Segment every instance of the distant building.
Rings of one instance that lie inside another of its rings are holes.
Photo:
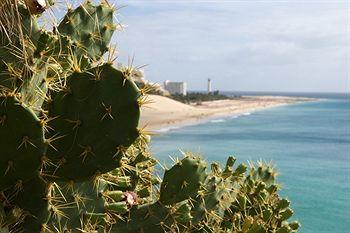
[[[171,94],[176,94],[187,95],[187,86],[186,82],[172,82],[168,80],[167,79],[164,83],[164,88]]]
[[[212,92],[211,80],[209,77],[207,87],[207,92],[210,93]]]

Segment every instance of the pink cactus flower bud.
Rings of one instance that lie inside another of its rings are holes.
[[[131,207],[136,204],[137,204],[138,200],[138,197],[136,193],[134,192],[127,191],[123,193],[123,194],[125,198],[126,203]]]

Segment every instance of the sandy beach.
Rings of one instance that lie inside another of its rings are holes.
[[[296,97],[268,96],[244,96],[244,97],[231,100],[222,100],[203,102],[201,104],[193,105],[184,104],[166,97],[154,95],[149,95],[148,97],[149,103],[142,108],[141,115],[140,125],[148,130],[155,131],[165,128],[195,124],[210,119],[244,114],[267,108],[291,104],[314,100],[315,99]]]

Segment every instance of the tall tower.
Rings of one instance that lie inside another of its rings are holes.
[[[207,92],[210,93],[212,92],[211,81],[211,80],[212,79],[208,78],[207,88]]]

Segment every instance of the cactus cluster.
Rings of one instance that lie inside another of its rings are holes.
[[[106,0],[97,5],[87,1],[75,9],[70,9],[57,26],[51,31],[39,26],[37,19],[44,10],[54,2],[48,1],[24,0],[5,0],[0,3],[0,174],[0,232],[112,232],[116,233],[209,232],[292,232],[296,232],[299,226],[298,222],[287,222],[293,213],[289,206],[289,201],[279,197],[274,168],[263,163],[249,169],[243,164],[234,167],[235,157],[229,157],[224,168],[215,163],[208,169],[206,164],[200,157],[188,154],[164,172],[162,180],[156,171],[157,161],[151,156],[148,146],[150,137],[137,128],[141,106],[144,102],[145,90],[137,87],[130,79],[132,68],[114,69],[112,59],[103,60],[113,33],[117,27],[113,21],[114,9]]]
[[[113,224],[110,232],[120,233],[124,232],[128,233],[139,232],[151,233],[174,232],[223,232],[244,232],[251,233],[280,232],[294,233],[300,227],[297,221],[287,222],[294,212],[289,208],[290,201],[280,198],[278,194],[279,187],[276,182],[275,177],[276,172],[271,165],[264,164],[252,165],[249,169],[243,164],[234,167],[235,157],[229,157],[223,170],[218,164],[213,163],[210,170],[207,170],[207,165],[200,157],[188,154],[183,159],[179,161],[170,169],[165,171],[162,182],[156,195],[151,203],[133,206],[127,213],[120,215],[117,222]]]

